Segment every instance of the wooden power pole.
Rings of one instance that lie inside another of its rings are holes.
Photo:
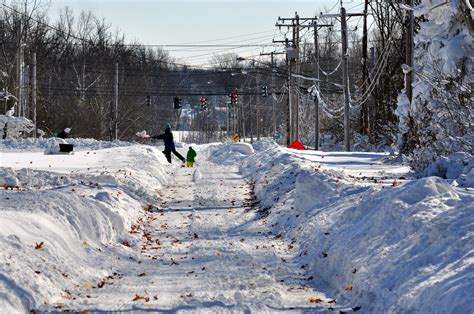
[[[350,151],[350,145],[351,147],[350,138],[351,131],[350,122],[350,108],[349,97],[348,64],[347,51],[348,47],[347,26],[347,18],[357,16],[365,16],[367,13],[352,13],[346,14],[346,9],[343,7],[341,7],[341,14],[321,14],[320,17],[335,18],[341,18],[341,29],[342,51],[342,60],[343,76],[342,80],[344,92],[344,142],[346,151]]]

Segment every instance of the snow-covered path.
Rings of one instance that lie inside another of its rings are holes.
[[[303,312],[362,311],[367,313],[430,312],[472,312],[473,271],[472,252],[473,190],[436,177],[404,180],[409,174],[400,164],[384,161],[382,155],[355,153],[350,155],[316,152],[293,152],[269,142],[258,143],[252,147],[244,143],[199,145],[196,168],[184,168],[167,164],[160,148],[130,143],[126,146],[104,148],[103,143],[75,140],[80,148],[72,155],[43,155],[35,145],[10,149],[0,155],[0,177],[6,185],[0,191],[0,308],[6,313],[49,312],[53,311],[126,312],[154,311],[165,312]]]
[[[98,283],[91,283],[92,289],[88,286],[70,288],[71,295],[63,300],[57,300],[63,309],[80,310],[114,310],[147,309],[166,311],[188,310],[194,312],[237,310],[265,311],[284,310],[299,312],[304,309],[323,310],[336,305],[327,297],[308,287],[314,279],[305,273],[304,266],[292,264],[294,252],[293,245],[275,237],[260,220],[253,219],[258,215],[252,205],[253,200],[252,186],[243,179],[235,166],[223,166],[203,161],[195,168],[173,168],[171,175],[172,180],[161,191],[162,204],[153,204],[132,227],[132,231],[142,235],[142,245],[137,247],[133,246],[124,252],[120,247],[116,260],[110,260],[110,255],[103,261],[104,269],[109,269],[110,275]],[[310,303],[309,298],[318,298],[324,300],[320,304]]]

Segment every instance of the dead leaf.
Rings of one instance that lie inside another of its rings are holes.
[[[131,300],[134,301],[145,300],[145,297],[138,294],[135,294],[135,297]]]
[[[221,254],[218,250],[215,254],[217,256],[221,256]]]
[[[87,289],[91,289],[94,287],[89,283],[87,282],[83,284],[83,288]]]
[[[348,284],[344,289],[347,291],[352,291],[353,287],[352,284]]]
[[[39,242],[41,243],[36,243],[35,249],[42,249],[44,246],[44,242]]]
[[[319,303],[323,301],[319,298],[311,297],[307,300],[311,303]]]
[[[130,245],[128,241],[126,240],[124,240],[124,242],[123,240],[121,244],[125,246],[130,247]]]
[[[140,277],[146,276],[146,273],[144,272],[142,273],[141,273],[137,276]]]

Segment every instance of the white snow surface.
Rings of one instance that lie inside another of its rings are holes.
[[[466,313],[474,311],[474,192],[472,188],[458,186],[451,180],[431,177],[415,180],[408,168],[391,161],[387,154],[298,151],[282,148],[270,141],[257,142],[253,147],[246,144],[193,145],[198,154],[194,168],[181,168],[177,159],[169,166],[159,148],[128,143],[103,143],[91,140],[74,139],[75,153],[70,155],[44,155],[42,141],[2,141],[0,176],[3,185],[14,184],[0,191],[0,307],[4,313],[26,313],[30,311],[165,311],[185,313],[230,312],[305,312],[360,311],[366,313],[422,312],[427,313]]]

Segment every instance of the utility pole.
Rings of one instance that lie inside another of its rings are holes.
[[[350,110],[349,97],[348,74],[348,65],[347,50],[348,46],[347,35],[347,30],[346,11],[343,6],[341,9],[341,25],[342,47],[342,60],[343,80],[344,98],[345,102],[344,109],[344,139],[345,147],[346,151],[350,151]]]
[[[320,138],[320,125],[319,100],[320,86],[319,63],[319,55],[318,32],[318,27],[316,21],[313,22],[314,32],[314,38],[315,60],[315,64],[316,80],[317,78],[316,85],[317,93],[314,98],[315,108],[315,150],[319,150]]]
[[[408,10],[408,19],[407,23],[408,25],[406,49],[406,63],[410,68],[410,72],[405,75],[405,82],[406,94],[410,102],[412,102],[412,87],[414,75],[413,68],[414,64],[413,60],[414,56],[413,52],[414,34],[414,15],[412,10]],[[407,0],[410,7],[413,7],[414,3],[414,0]]]
[[[230,118],[231,114],[230,113],[231,107],[231,103],[229,103],[227,104],[226,117],[226,128],[227,138],[230,138]]]
[[[114,137],[116,141],[118,138],[118,101],[119,75],[119,66],[117,61],[115,64],[115,91],[114,96],[115,94],[114,103]]]
[[[314,73],[316,78],[315,85],[318,94],[314,97],[315,113],[315,150],[319,150],[320,136],[320,118],[319,107],[320,87],[319,58],[318,29],[324,27],[332,27],[333,24],[317,24],[318,17],[315,17],[310,25],[304,25],[300,27],[313,27],[314,33],[314,59],[315,57]]]
[[[287,108],[287,147],[289,147],[291,143],[292,118],[291,115],[292,112],[291,107],[292,106],[291,99],[291,61],[287,52],[286,57],[286,63],[288,71],[287,86],[288,87]],[[286,39],[286,49],[288,49],[289,48],[288,39]]]
[[[250,143],[253,144],[253,137],[252,120],[252,111],[251,100],[250,99],[248,105],[249,113],[249,129],[250,139]],[[248,98],[251,99],[250,97]]]
[[[35,132],[34,137],[36,138],[38,133],[37,130],[37,68],[36,57],[36,53],[33,53],[33,60],[32,81],[32,98],[33,116],[34,128]]]
[[[275,82],[275,66],[276,68],[274,56],[277,55],[281,55],[286,53],[282,52],[271,52],[269,53],[260,53],[260,56],[265,56],[270,55],[271,57],[271,81],[272,87],[271,85],[272,105],[272,116],[273,132],[273,136],[276,136],[277,121],[276,120],[276,101],[275,97],[276,93]]]
[[[283,18],[279,17],[278,20],[284,23],[276,23],[275,26],[282,27],[293,27],[293,46],[296,51],[296,70],[298,75],[300,71],[299,42],[299,29],[307,27],[315,27],[315,47],[317,47],[317,27],[323,27],[325,26],[330,27],[334,25],[330,24],[317,24],[317,17],[307,18],[301,18],[296,12],[294,18]],[[299,135],[299,96],[297,96],[295,109],[291,105],[291,59],[287,61],[289,68],[289,76],[288,83],[290,96],[288,101],[290,121],[290,128],[286,131],[291,135],[287,139],[288,146],[293,139],[298,139]],[[317,134],[316,138],[317,144],[314,146],[319,148],[319,121],[317,117],[316,125],[316,132]],[[319,99],[315,99],[316,115],[319,118]],[[314,68],[319,80],[319,65],[317,64],[317,68]],[[297,82],[297,88],[299,88],[299,83],[300,79],[298,77]],[[291,25],[285,23],[285,21],[291,21]],[[303,24],[306,22],[311,22],[314,24]],[[319,82],[318,80],[317,85],[319,90]],[[319,56],[315,58],[319,61]],[[272,42],[278,42],[277,40]],[[294,131],[292,130],[294,125]]]
[[[296,72],[297,74],[301,74],[300,54],[300,25],[299,16],[296,11],[295,14],[295,19],[296,23],[295,28],[295,34],[296,38],[294,38],[294,42],[293,43],[296,50]],[[296,95],[295,110],[295,125],[294,140],[299,140],[299,108],[300,98],[299,94],[300,80],[301,79],[297,78],[297,86],[296,88],[298,92]]]
[[[24,60],[23,39],[23,25],[21,20],[20,19],[19,36],[19,40],[18,61],[18,102],[17,115],[19,118],[22,114],[23,110],[23,81],[24,77],[23,73],[24,69]]]
[[[347,33],[347,18],[357,16],[365,16],[367,13],[352,13],[346,14],[346,11],[344,7],[341,7],[341,14],[321,14],[320,17],[327,18],[340,18],[341,20],[342,49],[342,56],[343,78],[343,85],[345,105],[344,106],[344,139],[345,147],[346,151],[350,151],[350,113],[349,96],[348,73],[348,65],[347,50],[348,46]]]
[[[362,52],[362,77],[361,94],[364,95],[367,89],[368,75],[367,65],[368,59],[368,48],[367,19],[367,15],[369,0],[365,0],[364,11],[363,23]],[[369,119],[368,112],[369,110],[368,106],[370,105],[366,101],[361,108],[361,134],[370,135],[369,126]]]
[[[256,101],[255,102],[257,107],[256,110],[256,123],[257,141],[260,141],[260,129],[261,125],[260,121],[261,117],[260,108],[260,98],[257,94],[255,97]],[[257,92],[258,94],[258,82],[256,78],[256,82]]]

